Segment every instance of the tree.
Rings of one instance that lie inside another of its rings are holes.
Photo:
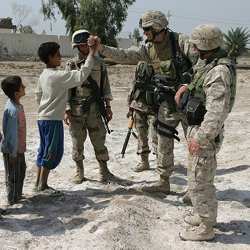
[[[229,56],[235,59],[239,56],[244,52],[245,52],[247,48],[247,44],[249,43],[250,35],[247,29],[248,28],[238,27],[234,29],[232,28],[230,29],[227,34],[224,34],[225,45],[225,49],[227,50]]]
[[[138,28],[135,28],[132,35],[132,38],[136,41],[137,45],[143,40],[143,38],[140,34],[140,32]]]
[[[66,27],[67,33],[72,34],[76,29],[83,28],[88,30],[94,34],[98,34],[104,44],[115,46],[117,45],[115,38],[118,33],[122,30],[122,23],[126,20],[128,7],[133,4],[136,0],[66,0],[42,0],[42,12],[46,20],[47,19],[56,19],[56,9],[59,9],[63,19],[66,21]]]
[[[30,34],[35,33],[30,25],[21,26],[23,25],[21,25],[19,29],[20,33],[29,33]]]
[[[14,17],[16,24],[18,30],[23,24],[24,20],[28,17],[32,10],[32,8],[24,4],[20,4],[15,2],[12,2],[11,5],[12,13]]]

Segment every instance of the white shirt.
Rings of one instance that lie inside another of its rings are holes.
[[[60,70],[49,68],[44,69],[39,78],[36,93],[36,100],[39,105],[38,112],[38,120],[63,120],[66,106],[67,99],[68,89],[79,86],[85,81],[91,72],[94,64],[95,60],[93,56],[88,56],[85,62],[86,63],[81,66],[80,70],[76,70],[68,71]]]

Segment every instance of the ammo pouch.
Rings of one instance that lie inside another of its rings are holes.
[[[78,100],[73,100],[70,102],[71,114],[74,116],[81,116],[87,112],[88,112],[92,103],[96,101],[96,98],[94,96],[90,96],[84,99]]]
[[[153,80],[155,88],[154,93],[154,101],[156,105],[160,105],[163,101],[166,101],[168,103],[169,107],[173,112],[174,110],[175,112],[176,108],[174,97],[176,92],[175,88],[176,84],[176,82],[169,78],[163,75],[160,75],[156,74],[155,76],[154,74]]]
[[[134,84],[133,89],[130,94],[129,99],[129,103],[133,102],[131,101],[133,100],[140,101],[145,104],[151,106],[153,105],[154,97],[154,87],[151,80],[154,73],[154,71],[153,66],[145,62],[139,62],[136,68]]]
[[[144,84],[137,81],[135,84],[134,89],[131,95],[130,99],[132,100],[141,101],[145,104],[150,106],[154,105],[154,86]]]
[[[187,120],[189,126],[196,125],[200,125],[204,119],[204,114],[205,116],[206,111],[205,107],[201,98],[196,96],[192,96],[189,92],[188,94],[184,95],[181,101],[181,105],[180,105],[183,112],[185,113]]]

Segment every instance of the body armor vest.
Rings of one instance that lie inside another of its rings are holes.
[[[189,125],[200,125],[204,118],[206,111],[205,104],[206,106],[206,97],[203,86],[206,77],[210,70],[212,70],[215,66],[220,65],[226,65],[230,71],[231,75],[230,90],[230,95],[229,112],[231,112],[234,103],[236,91],[236,72],[235,65],[232,59],[226,57],[226,51],[220,50],[210,59],[210,63],[205,66],[198,69],[194,76],[194,79],[188,87],[189,91],[183,96],[181,105],[183,110],[186,114]]]

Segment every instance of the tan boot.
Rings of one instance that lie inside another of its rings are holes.
[[[214,230],[212,226],[206,226],[206,225],[202,223],[197,227],[192,227],[187,229],[179,234],[179,235],[182,240],[189,241],[209,241],[214,239],[215,237],[215,235]]]
[[[184,221],[188,224],[194,226],[199,226],[201,223],[202,222],[200,216],[197,214],[190,214],[192,215],[188,215],[184,217]],[[212,220],[214,221],[210,222],[212,226],[215,226],[216,224],[216,220]]]
[[[160,176],[160,181],[153,185],[144,187],[143,186],[142,191],[155,193],[156,192],[160,192],[165,194],[169,194],[170,192],[170,188],[169,177],[166,177]]]
[[[140,155],[141,159],[141,160],[134,169],[135,172],[141,172],[147,170],[151,169],[150,168],[149,163],[149,155],[147,154],[142,154]]]
[[[97,161],[99,162],[100,170],[100,181],[103,183],[105,183],[113,181],[115,178],[115,177],[109,170],[107,166],[107,162],[105,161]]]
[[[199,226],[201,222],[201,219],[199,215],[197,214],[192,214],[194,215],[189,215],[184,217],[184,221],[188,224],[194,226]]]
[[[188,205],[192,206],[192,203],[188,190],[184,195],[182,199],[183,203],[187,204]]]
[[[80,184],[85,180],[84,175],[84,171],[83,162],[81,161],[77,161],[76,164],[76,174],[73,179],[73,183],[76,184]]]

